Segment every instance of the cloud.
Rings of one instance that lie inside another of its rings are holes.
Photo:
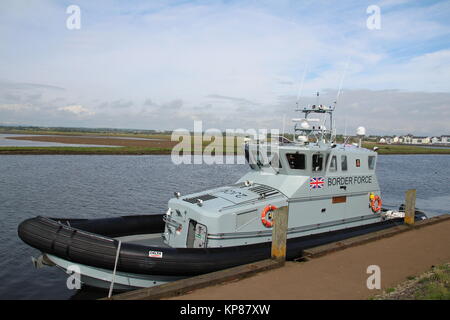
[[[398,126],[431,132],[448,129],[444,120],[449,105],[445,93],[450,92],[450,50],[448,40],[450,29],[450,2],[425,3],[396,0],[381,0],[382,30],[367,30],[366,25],[368,1],[354,1],[332,5],[326,1],[303,2],[287,1],[136,1],[132,4],[117,2],[105,4],[89,1],[77,1],[82,13],[82,29],[66,30],[66,3],[47,1],[27,4],[6,0],[1,3],[0,17],[3,48],[0,52],[0,105],[31,106],[40,110],[12,107],[0,109],[0,119],[11,122],[24,121],[63,125],[169,129],[192,126],[192,119],[205,119],[212,127],[224,128],[268,126],[281,123],[282,115],[293,109],[301,78],[306,64],[307,70],[302,96],[307,97],[326,88],[338,89],[348,59],[350,61],[343,84],[345,88],[342,101],[350,108],[357,106],[376,118],[380,112],[388,112],[389,119],[375,123],[374,131],[400,130]],[[419,123],[413,114],[425,115],[417,103],[440,114],[428,116],[436,125]],[[353,124],[351,119],[363,120],[358,114],[348,116],[347,125]],[[395,103],[402,112],[389,110],[385,107]]]
[[[134,102],[130,100],[126,101],[120,99],[110,102],[104,102],[102,103],[97,107],[102,108],[123,109],[126,109],[132,107],[134,104]]]
[[[40,109],[27,104],[0,104],[0,111],[11,111],[15,112],[32,111],[37,111]]]
[[[23,104],[0,104],[0,113],[4,122],[53,126],[59,126],[62,122],[69,126],[106,127],[170,130],[181,128],[193,129],[193,120],[203,120],[203,128],[234,129],[241,128],[245,130],[250,128],[283,129],[292,131],[291,118],[302,116],[294,111],[297,99],[296,95],[279,95],[275,103],[246,104],[243,108],[240,100],[217,99],[208,103],[191,106],[178,99],[150,105],[143,105],[113,112],[108,109],[99,109],[95,111],[83,105],[67,105],[50,108],[44,108]],[[450,134],[450,93],[446,92],[437,93],[397,90],[348,89],[344,87],[339,100],[335,114],[337,132],[351,134],[361,125],[366,127],[368,134],[377,134],[384,135],[413,133],[419,135],[437,135]],[[330,105],[336,99],[337,89],[321,90],[319,103]],[[317,96],[305,93],[300,99],[300,106],[316,103]]]
[[[252,105],[257,104],[257,103],[250,101],[244,98],[240,98],[234,97],[226,96],[215,94],[211,94],[206,96],[209,98],[217,99],[221,100],[230,101],[235,103],[244,104],[248,104]]]
[[[5,88],[3,89],[18,90],[41,89],[60,90],[62,91],[66,89],[56,86],[46,84],[34,83],[17,83],[5,81],[0,81],[0,87]]]
[[[86,108],[81,105],[68,105],[70,106],[65,106],[57,108],[57,110],[62,111],[64,111],[79,116],[85,115],[90,116],[95,115],[95,112],[93,112]]]
[[[450,50],[446,49],[420,55],[412,58],[404,62],[398,63],[391,63],[381,66],[373,71],[370,77],[366,77],[362,74],[351,74],[352,82],[358,82],[360,87],[379,89],[400,89],[414,91],[441,92],[450,92]]]
[[[392,90],[344,89],[339,99],[335,113],[337,133],[344,133],[353,134],[358,126],[365,126],[369,134],[380,134],[385,135],[414,133],[425,135],[440,135],[450,133],[450,92],[444,92],[415,92],[399,90]],[[329,89],[322,92],[319,98],[320,103],[332,105],[338,91]],[[280,97],[280,103],[275,112],[286,112],[285,105],[293,105],[296,97],[292,96]],[[310,96],[301,98],[301,105],[316,104],[316,97]]]

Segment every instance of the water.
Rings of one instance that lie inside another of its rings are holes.
[[[133,214],[164,213],[167,207],[167,202],[172,196],[174,191],[179,191],[184,194],[234,182],[248,170],[246,165],[173,165],[169,156],[59,156],[55,155],[25,156],[8,155],[0,157],[0,299],[52,299],[91,298],[104,297],[105,291],[95,292],[91,290],[71,291],[66,288],[67,275],[59,269],[46,267],[36,271],[32,266],[30,256],[38,256],[39,252],[23,243],[17,236],[17,225],[25,219],[35,216],[97,218]],[[450,155],[390,155],[379,157],[377,169],[384,202],[397,206],[403,202],[404,192],[410,188],[417,188],[417,207],[421,208],[431,215],[447,213],[450,202]]]
[[[417,194],[416,207],[423,210],[430,216],[446,213],[450,213],[450,155],[382,155],[378,157],[377,168],[377,174],[382,193],[383,202],[383,206],[388,206],[393,204],[397,207],[399,203],[403,201],[406,190],[413,188],[417,190]]]
[[[55,268],[44,268],[36,270],[31,266],[31,256],[38,256],[39,252],[23,243],[17,236],[17,225],[25,219],[39,215],[54,217],[78,217],[82,218],[105,217],[134,214],[164,213],[167,209],[167,203],[175,191],[185,194],[199,190],[234,182],[247,171],[247,167],[242,165],[223,165],[219,166],[199,165],[189,165],[177,166],[173,165],[169,156],[59,156],[55,155],[33,156],[19,156],[9,155],[0,157],[0,299],[68,299],[75,293],[66,289],[66,274]],[[105,296],[103,291],[99,297]]]

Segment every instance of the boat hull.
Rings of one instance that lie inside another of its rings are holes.
[[[93,287],[108,288],[112,278],[119,242],[121,243],[114,288],[124,290],[133,288],[154,286],[184,278],[220,270],[269,258],[271,253],[271,243],[267,242],[251,245],[217,248],[170,248],[162,243],[131,243],[126,241],[144,231],[153,232],[146,236],[155,239],[160,239],[160,233],[163,229],[162,216],[133,216],[108,219],[79,220],[53,219],[38,217],[24,221],[19,227],[19,236],[23,241],[44,253],[52,263],[66,270],[70,264],[80,266],[81,282]],[[303,250],[316,246],[403,224],[403,219],[393,219],[385,221],[334,231],[288,239],[287,244],[287,259],[294,259],[302,256]],[[424,215],[415,217],[422,219]]]
[[[114,285],[113,284],[114,291],[123,291],[140,288],[150,287],[164,284],[186,278],[184,277],[171,276],[151,275],[121,272],[116,272],[115,277],[111,271],[111,270],[80,264],[75,264],[80,277],[79,279],[81,284],[87,286],[102,289],[110,289],[112,279],[114,278]],[[68,274],[73,272],[74,263],[50,254],[45,254],[46,259],[61,269]]]

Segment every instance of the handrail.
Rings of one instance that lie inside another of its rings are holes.
[[[119,239],[118,241],[118,247],[116,253],[115,263],[113,273],[111,282],[109,290],[108,298],[111,298],[112,293],[115,280],[116,272],[118,261],[119,256],[121,247],[121,243],[122,243]]]

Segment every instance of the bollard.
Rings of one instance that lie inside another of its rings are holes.
[[[284,206],[279,208],[273,212],[273,218],[272,241],[271,258],[276,260],[285,261],[286,257],[286,242],[287,238],[288,218],[288,206]]]
[[[415,211],[416,193],[416,189],[411,189],[406,191],[405,202],[405,216],[404,220],[405,224],[412,225],[414,225],[415,217]]]

